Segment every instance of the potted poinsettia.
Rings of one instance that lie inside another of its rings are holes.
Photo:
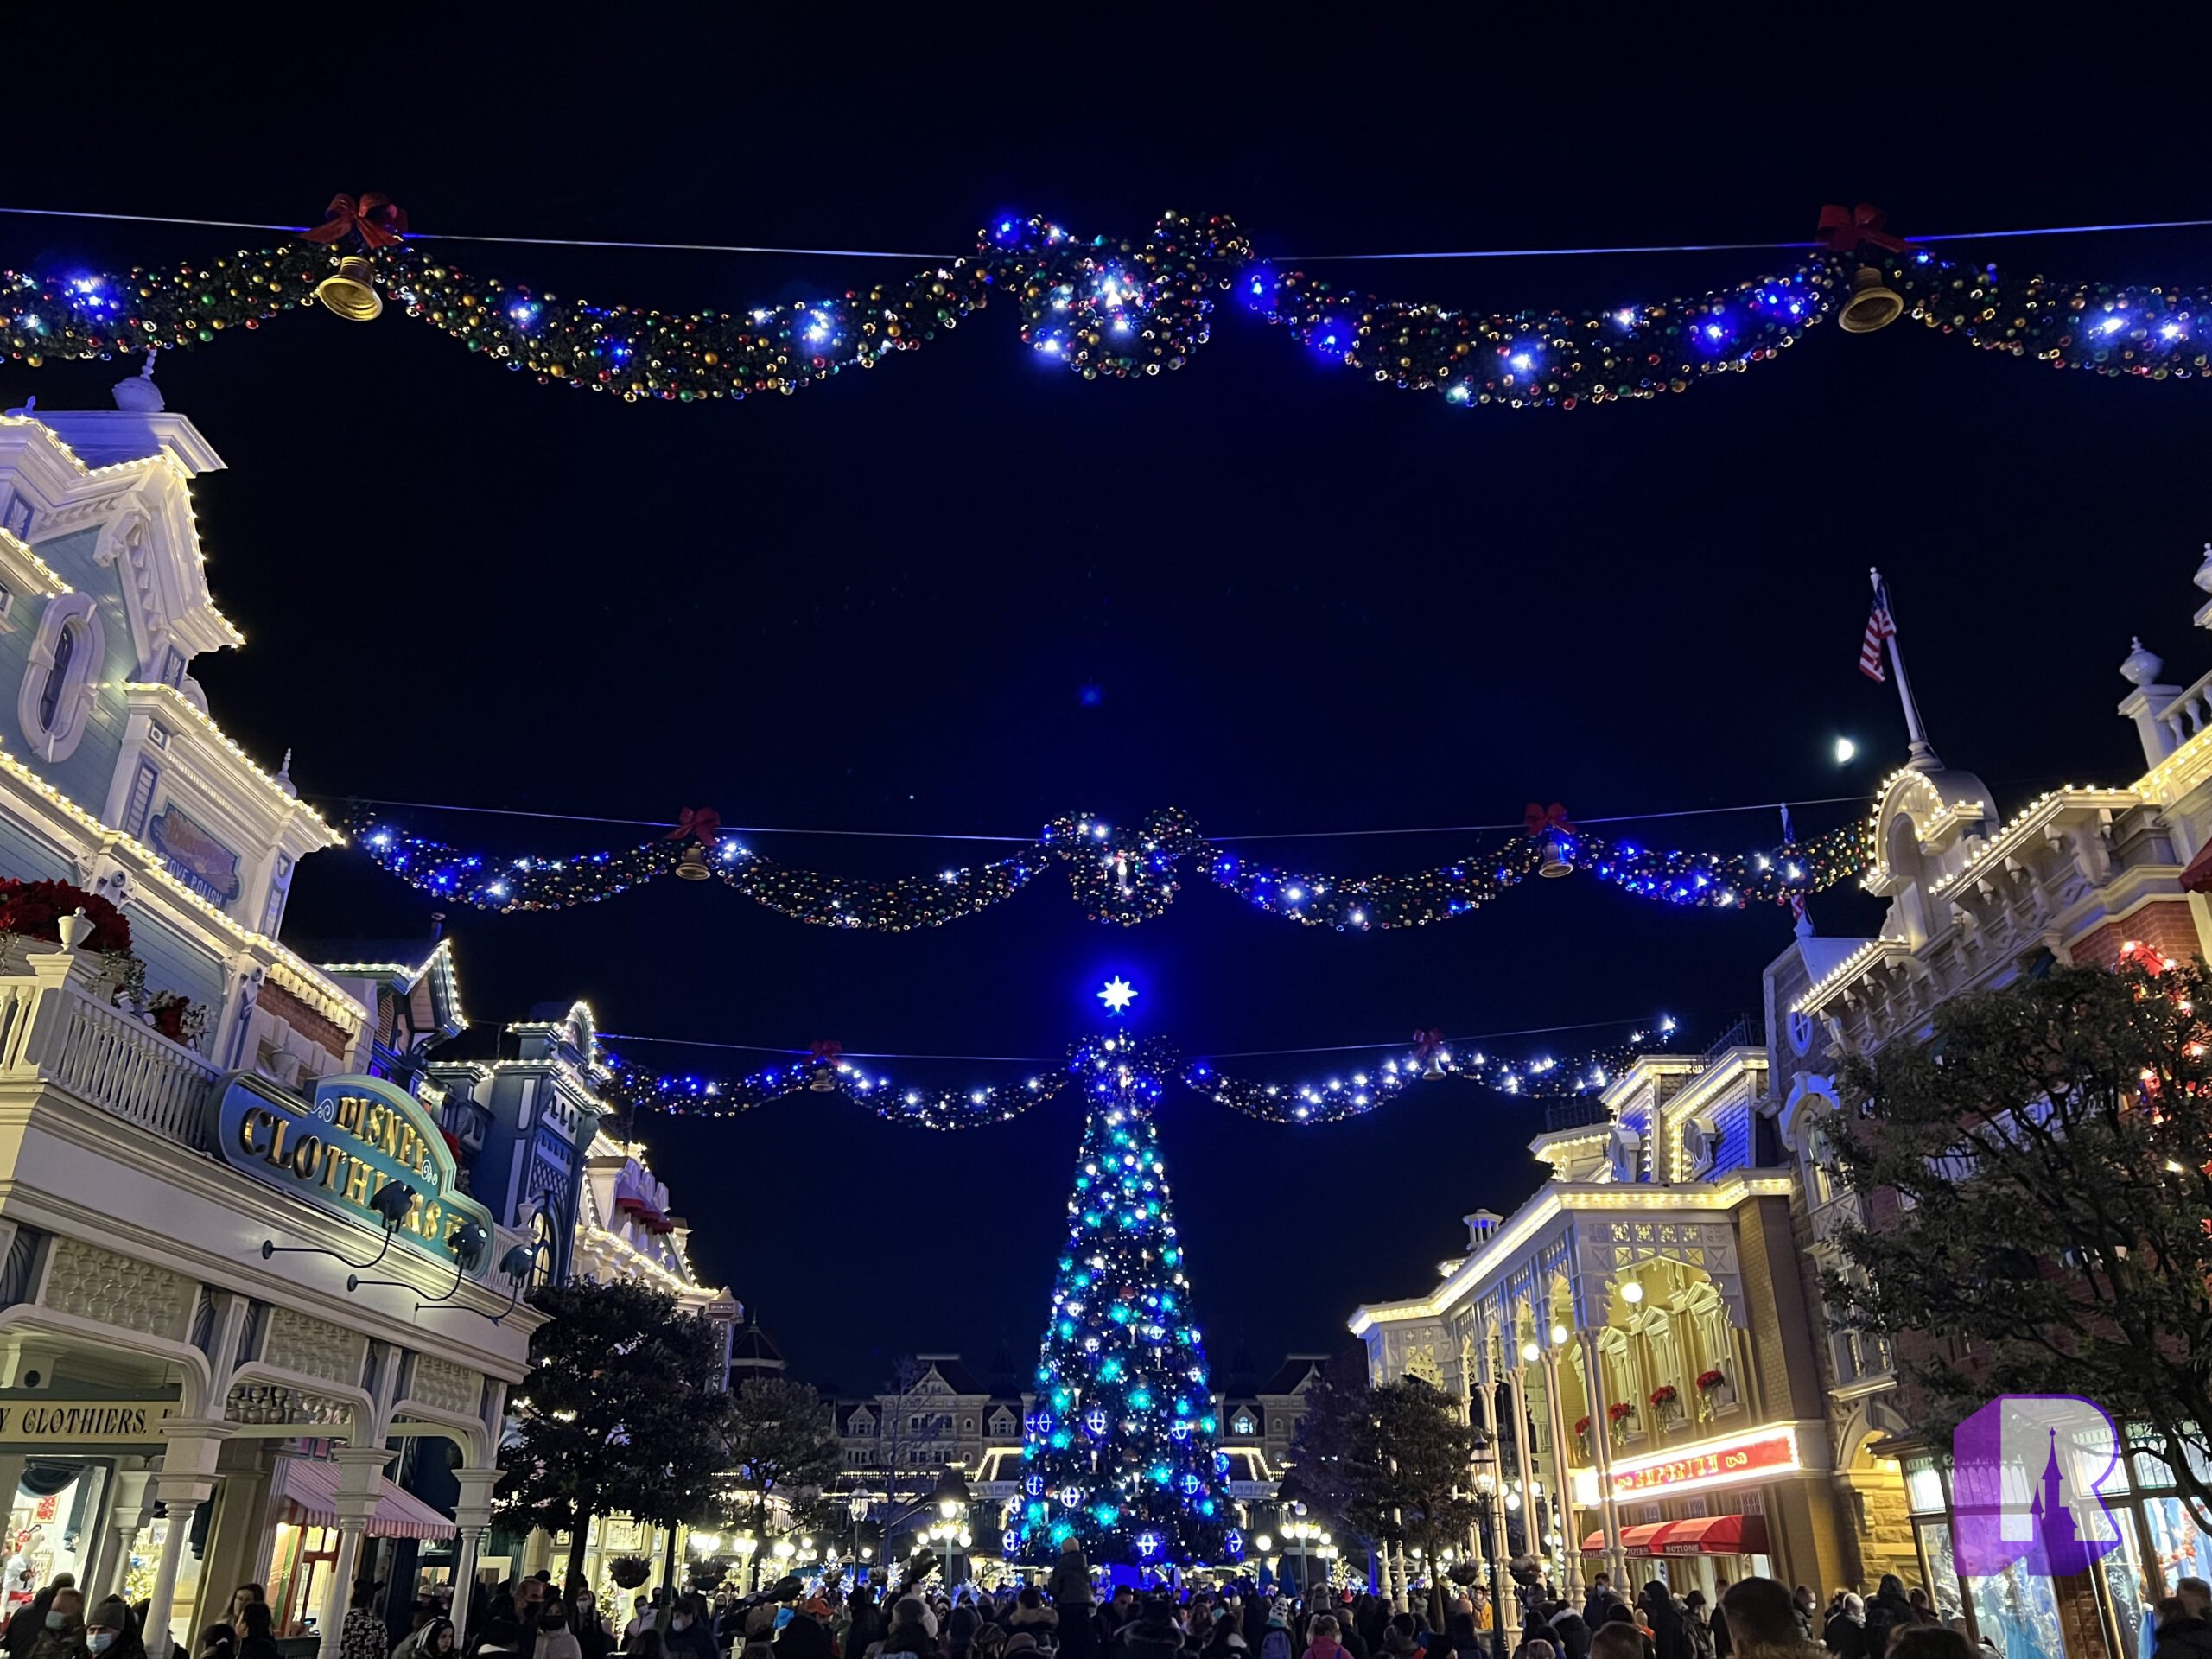
[[[1587,1414],[1577,1419],[1573,1426],[1573,1432],[1577,1443],[1579,1454],[1583,1460],[1591,1460],[1591,1446],[1589,1436],[1592,1420]]]
[[[1736,1395],[1732,1386],[1721,1370],[1716,1368],[1701,1372],[1694,1381],[1707,1408],[1717,1413],[1732,1408],[1736,1403]]]
[[[1649,1397],[1649,1402],[1653,1408],[1657,1421],[1663,1425],[1670,1425],[1680,1421],[1683,1413],[1675,1385],[1668,1382],[1655,1389]]]
[[[1636,1421],[1636,1408],[1630,1402],[1614,1402],[1607,1409],[1607,1416],[1617,1444],[1630,1442],[1642,1437]]]
[[[156,1033],[182,1046],[197,1048],[208,1023],[208,1010],[175,992],[158,992],[146,1001],[142,1017]]]

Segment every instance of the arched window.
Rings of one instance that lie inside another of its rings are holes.
[[[42,733],[53,731],[68,681],[70,666],[75,656],[80,629],[73,622],[64,622],[54,646],[53,660],[38,702],[39,725]]]
[[[101,621],[90,595],[72,592],[50,599],[42,608],[19,690],[16,715],[25,740],[38,759],[56,762],[73,754],[88,726],[96,682],[105,652]]]

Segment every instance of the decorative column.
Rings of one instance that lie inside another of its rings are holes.
[[[1541,1559],[1547,1553],[1543,1547],[1529,1443],[1530,1419],[1526,1394],[1526,1365],[1516,1364],[1507,1372],[1509,1408],[1514,1414],[1516,1470],[1524,1517],[1524,1530],[1530,1545],[1530,1553]],[[1510,1560],[1510,1541],[1502,1503],[1498,1532],[1509,1554],[1500,1559]]]
[[[1618,1587],[1626,1580],[1626,1558],[1622,1548],[1618,1513],[1611,1479],[1611,1431],[1598,1332],[1585,1329],[1579,1333],[1586,1370],[1595,1464],[1605,1536],[1604,1560]]]
[[[1479,1343],[1480,1356],[1477,1369],[1480,1401],[1481,1426],[1496,1457],[1499,1441],[1495,1395],[1498,1357],[1493,1344],[1493,1333],[1485,1326]],[[1510,1557],[1502,1459],[1497,1469],[1500,1484],[1491,1516],[1490,1535],[1483,1540],[1484,1560],[1498,1563],[1502,1568]],[[1524,1437],[1520,1422],[1516,1424],[1516,1452]],[[1524,1484],[1524,1503],[1529,1502]]]
[[[1561,1359],[1557,1349],[1547,1345],[1541,1349],[1553,1452],[1553,1511],[1562,1535],[1561,1554],[1564,1564],[1566,1592],[1572,1598],[1580,1598],[1586,1585],[1581,1566],[1580,1538],[1569,1535],[1577,1529],[1570,1504],[1572,1488],[1568,1455],[1568,1428],[1560,1383]]]
[[[460,1532],[456,1542],[452,1602],[449,1616],[460,1639],[465,1640],[471,1603],[475,1585],[477,1559],[481,1544],[488,1539],[493,1491],[504,1472],[496,1467],[462,1466],[454,1471],[460,1489],[454,1516]]]
[[[130,1559],[149,1506],[149,1487],[154,1477],[149,1470],[118,1470],[114,1476],[107,1529],[93,1572],[88,1575],[87,1605],[95,1605],[108,1595],[118,1595],[124,1592]]]
[[[216,1462],[222,1445],[232,1431],[229,1425],[217,1421],[174,1420],[167,1427],[161,1469],[152,1483],[152,1497],[163,1507],[167,1522],[143,1633],[153,1639],[149,1652],[164,1654],[163,1639],[174,1640],[171,1626],[176,1580],[198,1507],[213,1495]]]
[[[319,1612],[320,1659],[338,1659],[342,1638],[342,1629],[355,1579],[359,1572],[361,1548],[366,1528],[382,1495],[383,1472],[397,1453],[382,1446],[345,1446],[334,1449],[332,1459],[340,1465],[340,1478],[334,1502],[339,1541],[325,1602]]]

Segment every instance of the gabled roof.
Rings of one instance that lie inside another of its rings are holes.
[[[1317,1375],[1327,1363],[1330,1357],[1324,1355],[1290,1355],[1257,1392],[1261,1395],[1288,1395],[1296,1391],[1310,1377]]]
[[[957,1355],[925,1355],[916,1356],[919,1363],[936,1373],[956,1395],[984,1395],[989,1393]]]
[[[420,938],[404,942],[340,940],[299,946],[324,973],[334,977],[365,978],[388,987],[402,1000],[426,999],[430,1024],[448,1039],[467,1027],[468,1022],[461,1007],[450,938],[439,938],[425,956]]]

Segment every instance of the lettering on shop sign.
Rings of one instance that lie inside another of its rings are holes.
[[[164,1426],[177,1412],[175,1400],[115,1400],[99,1401],[44,1398],[36,1400],[0,1400],[0,1445],[14,1448],[141,1442],[158,1444],[162,1440]]]
[[[486,1280],[493,1270],[492,1218],[483,1207],[457,1190],[455,1161],[435,1122],[414,1096],[378,1077],[348,1075],[321,1078],[305,1100],[251,1073],[238,1073],[213,1097],[210,1141],[226,1164],[318,1210],[381,1236],[385,1224],[372,1204],[377,1192],[393,1180],[404,1183],[413,1195],[395,1240],[450,1266],[456,1262],[453,1236],[469,1221],[482,1228],[486,1245],[478,1256],[474,1276]]]
[[[1787,1430],[1683,1450],[1680,1454],[1624,1467],[1617,1465],[1611,1474],[1616,1498],[1688,1484],[1709,1485],[1767,1471],[1796,1469],[1798,1462],[1795,1433]]]

